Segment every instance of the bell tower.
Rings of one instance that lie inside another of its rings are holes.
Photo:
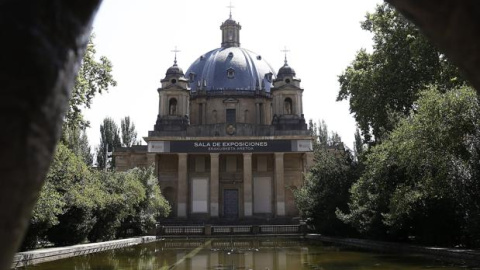
[[[303,90],[300,86],[301,80],[296,77],[296,73],[294,69],[288,65],[286,54],[287,50],[285,48],[285,56],[284,65],[279,70],[276,78],[273,82],[273,87],[271,91],[272,94],[273,114],[272,124],[279,130],[297,130],[306,129],[306,124],[303,113]]]
[[[176,53],[179,52],[175,47],[175,55],[174,64],[167,70],[165,78],[161,80],[161,88],[158,89],[159,97],[159,111],[154,129],[156,131],[176,131],[185,130],[189,123],[188,114],[189,116],[189,101],[190,93],[187,79],[184,76],[183,70],[177,65]]]

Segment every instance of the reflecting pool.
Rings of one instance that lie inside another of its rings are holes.
[[[330,245],[314,241],[301,240],[296,238],[224,238],[220,239],[201,239],[163,240],[146,244],[54,261],[27,267],[26,269],[44,270],[51,269],[100,270],[107,269],[176,269],[180,270],[201,269],[239,269],[246,270],[250,269],[263,270],[321,269],[325,270],[342,269],[411,269],[469,269],[464,267],[448,264],[414,255],[398,255],[374,253]]]

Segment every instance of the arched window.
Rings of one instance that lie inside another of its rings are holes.
[[[177,100],[175,98],[171,98],[169,101],[169,115],[177,115]]]
[[[292,111],[293,106],[292,108],[292,99],[290,98],[285,98],[284,103],[284,113],[286,114],[290,114],[294,113]]]
[[[190,72],[189,75],[189,82],[191,83],[195,81],[196,74],[194,72]]]
[[[227,76],[229,79],[233,79],[235,76],[235,70],[233,68],[229,68],[228,70],[227,68]]]

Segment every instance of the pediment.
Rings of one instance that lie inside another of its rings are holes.
[[[224,98],[223,103],[237,103],[239,102],[238,99],[230,97],[230,98],[225,99]]]
[[[188,90],[182,87],[177,84],[170,84],[163,88],[163,90]]]

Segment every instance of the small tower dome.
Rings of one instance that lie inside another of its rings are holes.
[[[285,79],[283,78],[288,76],[294,78],[295,78],[296,74],[294,69],[288,65],[286,59],[284,65],[280,68],[277,74],[277,78],[281,80]]]
[[[175,57],[174,64],[170,67],[167,69],[165,78],[161,80],[162,85],[163,89],[169,85],[175,85],[180,84],[180,87],[183,88],[188,89],[188,80],[184,77],[184,73],[183,71],[177,64],[176,55]]]
[[[184,72],[183,71],[177,64],[176,58],[173,65],[167,69],[166,76],[184,76]]]

